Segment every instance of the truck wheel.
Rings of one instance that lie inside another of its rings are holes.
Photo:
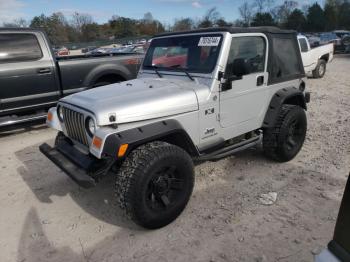
[[[300,150],[304,142],[306,134],[307,126],[307,121],[305,111],[299,106],[293,105],[289,105],[285,104],[282,107],[277,119],[274,127],[265,129],[263,136],[263,146],[265,154],[269,157],[277,161],[281,162],[285,162],[289,161],[295,157]]]
[[[315,69],[312,73],[313,73],[313,77],[316,78],[321,78],[325,75],[326,69],[326,61],[322,59],[321,58],[318,62],[318,63]]]
[[[117,175],[116,184],[116,191],[120,206],[134,222],[146,228],[153,229],[162,227],[170,223],[178,217],[184,209],[188,202],[192,192],[194,184],[194,167],[191,157],[182,149],[174,145],[163,142],[153,142],[141,146],[132,151],[123,163]]]

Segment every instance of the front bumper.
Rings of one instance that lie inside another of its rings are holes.
[[[73,146],[66,140],[61,140],[54,148],[45,143],[39,146],[39,150],[57,166],[62,170],[73,180],[80,186],[86,188],[90,188],[96,185],[97,181],[103,176],[107,173],[114,163],[114,159],[98,159],[90,155],[86,155],[82,153]]]

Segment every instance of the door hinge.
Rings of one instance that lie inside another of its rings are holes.
[[[220,121],[220,113],[218,113],[216,119],[217,117],[217,121]]]

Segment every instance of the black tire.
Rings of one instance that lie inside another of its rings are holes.
[[[153,229],[162,227],[170,223],[179,216],[186,206],[192,193],[194,182],[194,167],[191,157],[180,147],[163,142],[153,142],[141,146],[135,149],[130,153],[122,164],[116,179],[116,191],[120,206],[134,222],[146,228]]]
[[[321,58],[318,62],[318,63],[315,69],[312,73],[314,78],[321,78],[325,75],[326,69],[326,61],[322,59]]]
[[[292,160],[298,153],[302,147],[305,139],[307,127],[307,122],[306,115],[304,109],[299,106],[293,105],[288,105],[286,104],[282,106],[274,127],[265,129],[263,136],[263,145],[264,151],[266,155],[274,160],[281,162],[286,162]]]

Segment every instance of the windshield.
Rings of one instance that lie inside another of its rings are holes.
[[[174,70],[183,71],[184,69],[189,72],[204,73],[211,73],[215,67],[221,46],[223,36],[220,34],[209,34],[205,35],[174,36],[165,38],[153,39],[146,55],[143,66],[144,69],[150,69],[154,68],[162,70]]]

